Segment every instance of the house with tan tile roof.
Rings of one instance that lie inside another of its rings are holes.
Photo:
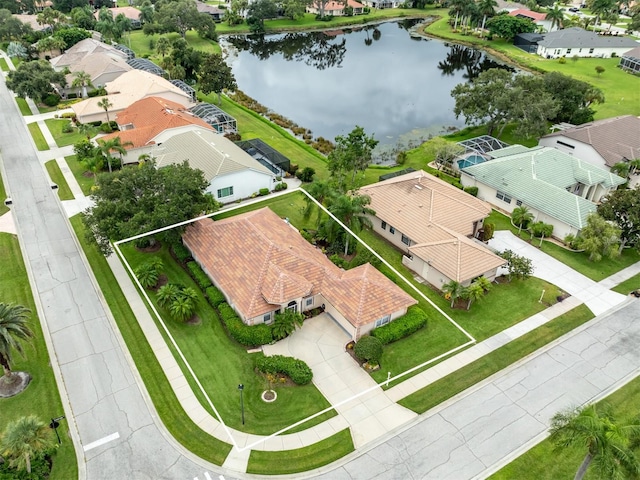
[[[626,115],[589,122],[581,125],[567,127],[540,138],[539,145],[554,148],[574,157],[594,165],[608,169],[620,162],[626,162],[640,158],[640,118],[632,115]]]
[[[183,242],[212,281],[224,294],[227,300],[247,325],[272,322],[276,313],[288,308],[299,312],[321,307],[356,340],[372,329],[404,315],[408,307],[418,302],[369,264],[346,271],[339,269],[318,249],[309,243],[287,222],[266,207],[259,210],[238,215],[219,221],[201,220],[188,227],[183,237]]]
[[[120,59],[126,62],[127,58],[126,54],[107,44],[91,38],[87,38],[80,41],[65,51],[65,53],[50,60],[51,64],[56,71],[62,71],[66,67],[73,69],[74,65],[78,64],[84,60],[89,56],[99,54],[104,54],[116,59]]]
[[[188,107],[193,105],[191,96],[167,80],[151,73],[140,70],[132,69],[110,82],[106,83],[105,87],[109,101],[113,104],[109,111],[110,119],[113,120],[115,116],[133,103],[141,99],[154,96],[178,103],[183,107]],[[93,97],[74,104],[71,107],[81,123],[86,123],[96,121],[107,121],[107,116],[103,108],[97,105],[104,97]]]
[[[132,69],[123,58],[114,57],[105,53],[97,53],[88,55],[78,62],[67,67],[71,73],[66,75],[67,87],[58,89],[66,95],[75,94],[80,98],[83,93],[79,87],[73,87],[72,84],[75,79],[74,72],[86,72],[90,77],[93,87],[87,87],[87,93],[93,90],[104,87],[105,84],[114,80]]]
[[[140,19],[141,11],[137,8],[130,6],[126,6],[124,7],[114,7],[106,9],[112,13],[114,19],[121,14],[131,21],[132,27],[135,29],[140,28],[141,24]],[[98,21],[100,12],[96,11],[94,14],[94,16]]]
[[[374,231],[404,252],[402,263],[438,289],[453,279],[467,286],[474,279],[482,275],[493,281],[499,267],[505,264],[504,260],[474,238],[482,228],[484,219],[491,213],[491,205],[423,171],[416,171],[361,188],[359,193],[371,197],[370,207],[377,213],[371,219]]]
[[[330,1],[324,5],[324,15],[341,16],[345,15],[345,8],[350,6],[353,10],[353,15],[359,15],[363,13],[365,5],[355,0],[347,0],[346,2],[340,1]],[[307,13],[320,14],[320,7],[318,1],[314,1],[307,6]]]
[[[181,104],[159,97],[147,97],[133,103],[115,116],[115,120],[120,130],[102,137],[101,140],[107,141],[118,136],[125,147],[127,153],[123,158],[123,163],[137,163],[140,155],[152,153],[152,148],[176,133],[183,132],[196,127],[206,130],[213,130],[205,121],[187,111]]]

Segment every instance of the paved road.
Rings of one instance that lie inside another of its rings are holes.
[[[52,356],[52,364],[58,363],[69,402],[65,412],[75,438],[78,453],[85,450],[86,479],[181,479],[205,478],[206,462],[193,463],[155,423],[136,380],[135,373],[125,355],[117,333],[108,317],[72,235],[70,227],[54,194],[14,101],[3,80],[0,84],[0,146],[8,190],[13,200],[12,210],[27,264],[33,274],[32,282],[41,320],[49,330],[55,352]]]

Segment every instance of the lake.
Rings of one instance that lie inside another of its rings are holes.
[[[463,118],[456,119],[453,112],[454,102],[449,93],[456,84],[468,81],[486,69],[500,66],[481,51],[432,39],[412,36],[410,31],[417,21],[404,20],[351,29],[347,28],[332,31],[253,36],[228,36],[225,41],[229,54],[228,59],[240,89],[270,109],[311,130],[314,136],[333,140],[335,136],[347,134],[358,124],[385,145],[413,146],[433,135],[464,125]]]

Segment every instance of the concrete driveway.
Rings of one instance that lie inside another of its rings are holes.
[[[566,292],[577,298],[588,306],[595,315],[600,315],[624,302],[626,297],[610,290],[606,286],[601,285],[576,271],[530,244],[519,238],[509,231],[495,231],[494,238],[489,241],[489,246],[497,250],[502,251],[509,249],[532,260],[534,268],[533,275],[554,284]]]
[[[314,374],[313,383],[344,418],[349,423],[356,448],[360,447],[379,438],[379,437],[417,417],[415,413],[393,402],[368,374],[345,352],[345,345],[350,341],[350,337],[328,314],[324,313],[316,317],[306,320],[303,326],[287,338],[273,345],[263,346],[265,355],[282,355],[294,357],[305,361],[311,368]]]

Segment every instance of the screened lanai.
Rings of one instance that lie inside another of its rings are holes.
[[[127,56],[127,60],[130,60],[136,57],[135,52],[126,46],[121,44],[118,44],[114,47],[118,50],[126,54]]]
[[[459,142],[458,143],[468,151],[472,151],[477,153],[484,154],[507,147],[510,144],[508,144],[488,135],[484,135]]]
[[[166,73],[163,69],[154,63],[147,59],[141,58],[134,58],[127,61],[127,64],[136,69],[149,72],[159,76],[164,77]]]
[[[236,142],[237,145],[263,165],[277,175],[282,176],[290,170],[290,160],[279,152],[258,138]]]
[[[205,103],[198,103],[198,104],[190,108],[189,111],[206,122],[214,128],[220,133],[235,132],[237,131],[237,120],[213,104]]]
[[[178,79],[177,79],[169,81],[173,84],[173,85],[179,88],[190,96],[193,102],[197,101],[196,100],[196,93],[195,89],[194,89],[183,81]]]

